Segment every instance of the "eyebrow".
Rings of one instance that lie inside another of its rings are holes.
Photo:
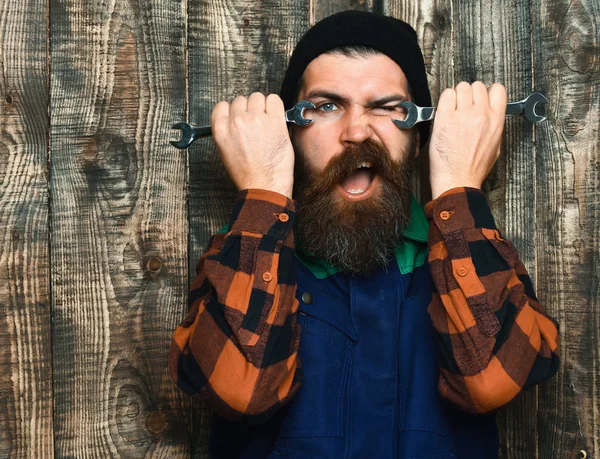
[[[339,102],[347,104],[351,102],[348,98],[330,91],[322,90],[316,90],[310,92],[306,97],[306,99],[322,98],[331,100],[335,102]],[[367,108],[371,108],[381,106],[393,101],[401,102],[409,99],[403,94],[397,93],[388,95],[382,97],[368,102],[365,106]]]

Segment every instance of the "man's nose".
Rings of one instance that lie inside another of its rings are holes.
[[[371,137],[372,133],[371,127],[369,124],[369,120],[364,111],[356,110],[349,110],[343,115],[341,122],[343,123],[341,133],[340,139],[343,144],[355,144],[364,142],[367,139]]]

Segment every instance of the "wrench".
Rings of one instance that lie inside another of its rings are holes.
[[[521,101],[509,103],[507,105],[506,115],[523,115],[526,119],[532,123],[540,122],[545,120],[546,116],[542,115],[537,112],[537,105],[540,104],[539,110],[544,114],[545,105],[548,101],[546,97],[540,93],[534,92]],[[436,107],[420,107],[409,101],[402,101],[399,105],[407,110],[407,114],[405,120],[400,120],[392,119],[393,123],[400,129],[410,129],[416,124],[420,122],[432,120],[435,117]]]
[[[172,129],[179,129],[181,132],[181,139],[178,141],[171,141],[170,143],[178,149],[187,149],[195,140],[212,135],[211,125],[199,127],[193,126],[185,122],[180,122],[172,126]],[[302,127],[310,125],[314,120],[304,118],[304,110],[317,108],[313,103],[305,100],[301,100],[292,108],[285,112],[285,121],[288,123],[293,123]]]

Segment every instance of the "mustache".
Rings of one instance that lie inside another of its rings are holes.
[[[404,161],[398,162],[394,161],[384,146],[371,139],[366,139],[363,143],[348,145],[342,153],[331,158],[325,167],[320,173],[309,169],[300,154],[299,169],[305,177],[299,177],[303,185],[310,189],[303,190],[309,194],[329,192],[349,176],[356,172],[362,162],[367,162],[371,163],[370,172],[392,185],[398,187],[404,185],[398,182],[399,174],[395,173]],[[407,155],[414,155],[416,143],[411,142],[401,156],[409,160]],[[311,178],[307,177],[309,173]]]

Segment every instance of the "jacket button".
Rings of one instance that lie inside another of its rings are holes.
[[[262,276],[262,279],[266,282],[270,282],[272,279],[272,274],[269,272],[264,272]]]
[[[314,299],[313,300],[313,295],[309,292],[304,292],[301,297],[302,302],[306,304],[312,304]]]
[[[280,213],[278,218],[279,218],[280,221],[285,223],[285,222],[289,221],[289,215],[285,213]]]
[[[465,277],[467,274],[467,269],[463,267],[459,267],[457,270],[457,274],[462,277]]]
[[[439,215],[441,219],[445,221],[449,219],[450,217],[450,213],[447,211],[441,211]]]

